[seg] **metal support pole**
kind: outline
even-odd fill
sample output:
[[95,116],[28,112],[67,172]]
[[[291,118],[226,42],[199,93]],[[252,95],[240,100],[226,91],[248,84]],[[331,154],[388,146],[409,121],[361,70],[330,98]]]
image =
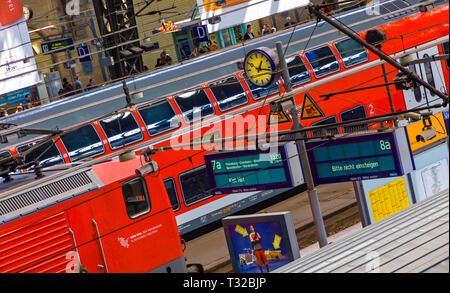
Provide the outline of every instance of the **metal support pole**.
[[[382,64],[381,64],[383,75],[386,86],[387,93],[389,100],[391,112],[392,113],[396,112],[394,107],[392,98],[390,89],[388,84],[389,82],[387,76],[385,65],[384,63]],[[398,122],[396,121],[394,121],[394,125],[397,127],[398,126]]]
[[[321,212],[316,188],[315,187],[304,140],[302,138],[305,134],[298,132],[294,134],[300,155],[303,171],[304,172],[308,190],[308,195],[314,222],[316,235],[320,247],[326,246],[328,243],[324,224]],[[286,92],[292,91],[292,89],[289,74],[284,56],[282,42],[276,42],[276,47],[279,60],[279,64],[286,90]],[[294,100],[291,111],[293,122],[293,130],[298,130],[304,128],[300,123],[298,114],[299,114]]]

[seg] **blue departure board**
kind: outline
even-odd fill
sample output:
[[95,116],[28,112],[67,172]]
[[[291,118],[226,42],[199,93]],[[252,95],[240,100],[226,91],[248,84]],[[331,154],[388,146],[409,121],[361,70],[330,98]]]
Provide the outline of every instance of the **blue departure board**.
[[[405,173],[405,169],[409,169],[412,165],[409,147],[404,143],[405,139],[404,129],[399,130],[401,131],[343,138],[339,138],[328,142],[315,142],[307,143],[308,155],[315,183],[318,184],[351,181],[400,176]],[[399,134],[401,134],[403,150],[400,150],[398,140]],[[409,168],[404,168],[405,163]],[[404,152],[403,156],[399,152]],[[404,158],[407,162],[403,162]]]
[[289,163],[285,148],[282,145],[277,152],[273,152],[257,150],[233,151],[225,152],[221,152],[205,155],[205,160],[206,166],[211,183],[214,188],[214,194],[235,193],[293,187]]

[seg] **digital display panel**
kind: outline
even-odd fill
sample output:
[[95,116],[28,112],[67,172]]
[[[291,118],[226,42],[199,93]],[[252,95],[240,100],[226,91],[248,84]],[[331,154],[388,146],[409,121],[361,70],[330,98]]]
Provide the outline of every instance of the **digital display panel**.
[[278,188],[284,188],[293,187],[286,155],[286,151],[283,147],[279,147],[277,152],[273,152],[257,150],[252,150],[217,153],[205,155],[205,160],[206,166],[211,183],[215,190],[215,194],[232,193],[245,192]]
[[[404,173],[402,166],[394,133],[375,134],[337,139],[324,144],[323,142],[307,143],[308,155],[311,165],[311,169],[316,184],[373,179],[378,178],[400,176]],[[409,152],[408,147],[404,151]]]
[[222,220],[233,267],[235,273],[267,273],[287,264],[300,256],[297,240],[294,229],[291,216],[289,212],[282,212],[280,213],[270,213],[262,215],[250,215],[227,217]]

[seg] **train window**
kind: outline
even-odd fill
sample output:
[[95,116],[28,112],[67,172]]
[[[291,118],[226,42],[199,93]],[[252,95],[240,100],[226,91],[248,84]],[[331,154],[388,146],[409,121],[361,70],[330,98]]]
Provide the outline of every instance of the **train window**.
[[8,151],[3,151],[1,152],[0,153],[0,159],[10,157],[11,155],[12,154]]
[[[423,65],[425,69],[425,74],[427,81],[431,86],[435,87],[435,84],[432,70],[430,62],[424,62]],[[423,58],[427,58],[431,57],[427,54],[425,54],[424,53]],[[433,96],[436,95],[432,92],[429,93]]]
[[[256,100],[261,99],[274,94],[279,93],[281,88],[279,83],[278,81],[274,83],[274,84],[267,88],[263,88],[255,86],[255,85],[250,82],[246,82],[249,87],[253,97]],[[243,73],[244,80],[248,80],[248,79],[245,73]]]
[[309,72],[307,68],[303,62],[300,56],[296,55],[289,57],[286,58],[286,61],[290,77],[290,81],[291,81],[293,87],[307,82],[311,80],[311,77]]
[[146,125],[149,135],[152,136],[180,127],[180,122],[178,117],[168,100],[164,99],[148,105],[138,109],[139,114]]
[[180,175],[179,179],[185,204],[187,206],[210,197],[212,193],[209,179],[207,175],[206,168],[207,167],[203,166],[202,167],[192,170],[186,173]]
[[151,204],[147,187],[146,181],[144,177],[136,177],[132,179],[123,183],[122,187],[122,191],[128,216],[132,219],[134,219],[147,213],[151,210]]
[[204,90],[200,88],[196,88],[198,89],[191,90],[175,96],[175,100],[183,114],[184,120],[188,123],[196,122],[206,117],[214,114],[214,110],[213,105]]
[[305,55],[313,69],[315,76],[319,78],[338,71],[340,70],[339,64],[330,47],[328,46],[322,46],[322,47],[306,52]]
[[366,51],[359,43],[352,39],[348,38],[335,43],[335,46],[339,53],[345,67],[348,68],[364,62],[368,61],[368,55]]
[[241,84],[236,76],[230,76],[220,80],[213,82],[208,85],[216,100],[218,105],[219,109],[223,112],[247,103],[248,102],[248,98]]
[[[25,157],[25,164],[33,164],[31,167],[35,166],[34,165],[35,160],[39,160],[41,167],[46,167],[64,163],[62,156],[59,151],[57,147],[53,141],[49,141],[29,152]],[[16,149],[19,154],[22,154],[38,144],[42,141],[38,141],[19,146]]]
[[61,139],[68,152],[70,158],[72,162],[79,160],[86,157],[90,157],[104,152],[104,147],[100,138],[98,134],[92,125],[88,124],[78,129],[68,133],[61,136]]
[[127,111],[127,112],[120,113],[109,117],[98,122],[103,130],[112,149],[116,149],[124,146],[129,144],[143,139],[143,135],[139,126],[134,117],[132,113]]
[[[442,44],[443,48],[443,53],[448,55],[449,53],[449,42],[446,42]],[[449,68],[450,62],[449,64],[450,60],[448,59],[446,59],[446,62],[445,60],[447,68]]]
[[172,207],[173,210],[176,211],[180,208],[178,197],[176,190],[175,183],[173,178],[169,178],[164,180],[164,184],[170,200]]
[[[361,105],[354,108],[341,112],[340,117],[342,122],[367,117],[365,109],[366,108],[362,105]],[[369,127],[367,123],[361,123],[363,124],[348,126],[343,126],[343,131],[344,133],[348,133],[360,131],[365,131],[369,129]]]
[[[312,135],[312,136],[316,136],[331,135],[339,134],[339,128],[337,127],[335,128],[330,128],[319,130],[311,131]],[[311,124],[311,126],[325,125],[328,124],[337,123],[337,120],[336,116],[331,116],[324,119],[318,121]]]

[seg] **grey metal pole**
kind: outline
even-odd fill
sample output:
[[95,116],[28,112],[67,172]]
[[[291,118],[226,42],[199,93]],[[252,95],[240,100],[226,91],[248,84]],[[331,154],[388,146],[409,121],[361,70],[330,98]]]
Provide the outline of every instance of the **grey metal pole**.
[[[294,134],[300,155],[303,171],[304,172],[308,190],[308,195],[314,222],[316,235],[320,247],[326,246],[328,243],[324,224],[321,212],[316,188],[315,187],[304,140],[301,139],[305,134],[298,132]],[[284,56],[282,42],[276,42],[276,48],[279,60],[279,64],[282,76],[285,86],[286,92],[292,91],[292,88],[286,62]],[[304,128],[300,122],[297,108],[294,101],[293,107],[291,110],[293,122],[293,130],[298,130]]]

